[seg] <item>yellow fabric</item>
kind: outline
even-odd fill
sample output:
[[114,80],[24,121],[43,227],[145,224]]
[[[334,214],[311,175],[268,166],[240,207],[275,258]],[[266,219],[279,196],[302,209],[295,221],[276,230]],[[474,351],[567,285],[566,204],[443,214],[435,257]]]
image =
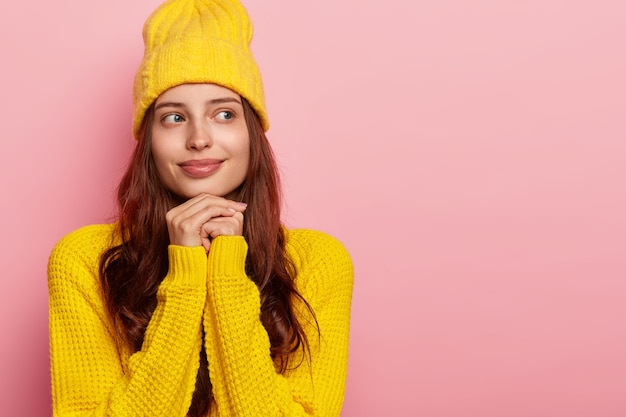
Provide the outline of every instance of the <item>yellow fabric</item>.
[[[248,243],[240,236],[217,237],[213,242],[208,257],[202,247],[184,247],[171,245],[168,249],[169,271],[159,288],[157,306],[147,329],[142,349],[133,354],[116,344],[112,324],[103,304],[98,268],[100,255],[111,245],[114,227],[110,225],[95,225],[82,228],[64,237],[53,250],[48,267],[53,408],[55,416],[184,417],[189,409],[199,364],[200,348],[206,350],[215,398],[209,416],[339,416],[344,396],[348,354],[349,320],[353,281],[353,267],[345,248],[335,239],[320,232],[305,230],[288,230],[286,249],[297,270],[296,286],[314,310],[319,324],[320,336],[305,314],[301,314],[311,349],[311,362],[305,359],[297,369],[278,375],[270,357],[268,336],[259,319],[260,299],[258,288],[243,272]],[[202,346],[202,329],[206,335]]]
[[214,83],[229,88],[247,99],[258,115],[265,131],[269,130],[269,122],[267,114],[261,75],[250,49],[253,32],[252,24],[245,9],[238,0],[168,0],[157,8],[147,20],[143,29],[145,49],[142,62],[135,77],[134,94],[133,135],[138,138],[141,123],[147,109],[159,95],[168,89],[184,83]]

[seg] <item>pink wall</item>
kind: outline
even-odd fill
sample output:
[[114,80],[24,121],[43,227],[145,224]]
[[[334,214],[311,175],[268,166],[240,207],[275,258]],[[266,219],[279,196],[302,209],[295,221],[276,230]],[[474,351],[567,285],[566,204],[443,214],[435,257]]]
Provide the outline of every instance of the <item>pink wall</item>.
[[[256,27],[255,50],[264,75],[272,127],[269,133],[284,171],[289,225],[322,228],[343,240],[353,255],[356,271],[349,380],[343,416],[514,417],[614,417],[626,415],[626,85],[626,7],[623,1],[499,1],[325,0],[302,2],[247,0]],[[0,127],[1,253],[0,272],[0,415],[50,416],[47,340],[46,259],[53,244],[64,234],[84,224],[106,221],[112,212],[112,193],[130,150],[130,93],[132,76],[141,54],[140,25],[160,0],[2,2],[0,9]]]

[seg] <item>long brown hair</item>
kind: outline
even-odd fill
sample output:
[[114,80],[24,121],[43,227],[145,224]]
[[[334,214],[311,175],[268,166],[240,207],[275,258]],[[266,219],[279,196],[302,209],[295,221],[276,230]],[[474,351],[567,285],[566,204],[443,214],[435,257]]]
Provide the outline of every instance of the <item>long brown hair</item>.
[[[142,123],[139,140],[127,170],[120,183],[118,191],[119,220],[117,224],[122,243],[107,250],[101,258],[100,273],[106,303],[121,342],[135,352],[141,349],[145,331],[156,306],[156,292],[168,270],[167,248],[169,241],[165,215],[168,210],[178,204],[177,198],[164,187],[159,178],[151,153],[151,131],[154,110],[150,106]],[[259,286],[261,300],[261,321],[268,334],[271,346],[271,355],[279,372],[283,372],[294,365],[289,361],[295,351],[308,352],[308,339],[294,310],[294,299],[301,300],[315,319],[312,310],[296,289],[294,284],[295,270],[285,251],[285,237],[280,218],[281,198],[279,174],[273,153],[257,116],[247,101],[242,98],[245,118],[250,138],[250,163],[246,178],[240,188],[239,200],[247,203],[243,232],[249,248],[245,266],[247,275]],[[205,351],[202,349],[199,370],[189,416],[197,417],[206,416],[212,397],[212,390]]]

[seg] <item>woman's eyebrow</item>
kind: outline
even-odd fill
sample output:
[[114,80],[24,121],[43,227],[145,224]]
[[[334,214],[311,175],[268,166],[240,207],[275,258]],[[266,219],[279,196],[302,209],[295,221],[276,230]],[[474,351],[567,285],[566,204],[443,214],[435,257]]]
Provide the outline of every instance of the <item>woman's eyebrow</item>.
[[180,108],[185,107],[183,103],[175,102],[163,102],[158,104],[157,104],[154,109],[155,110],[156,110],[163,107],[171,107]]
[[241,101],[239,99],[232,97],[226,97],[222,98],[218,98],[206,101],[207,104],[219,104],[232,102],[236,103],[241,104]]
[[[220,98],[213,99],[206,101],[206,104],[211,105],[226,103],[236,103],[241,104],[241,101],[239,99],[231,97],[226,97]],[[170,107],[181,108],[186,106],[183,103],[177,102],[163,102],[156,105],[154,109],[156,110],[163,107]]]

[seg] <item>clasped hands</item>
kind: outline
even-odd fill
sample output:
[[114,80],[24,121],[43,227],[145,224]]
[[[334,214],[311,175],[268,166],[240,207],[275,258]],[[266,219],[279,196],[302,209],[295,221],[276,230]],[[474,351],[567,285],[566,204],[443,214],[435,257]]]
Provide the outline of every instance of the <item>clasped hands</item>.
[[212,239],[218,236],[241,236],[243,232],[243,213],[247,207],[245,203],[233,201],[225,198],[206,194],[200,194],[173,208],[166,213],[166,220],[169,234],[170,244],[182,246],[203,246],[208,254]]

